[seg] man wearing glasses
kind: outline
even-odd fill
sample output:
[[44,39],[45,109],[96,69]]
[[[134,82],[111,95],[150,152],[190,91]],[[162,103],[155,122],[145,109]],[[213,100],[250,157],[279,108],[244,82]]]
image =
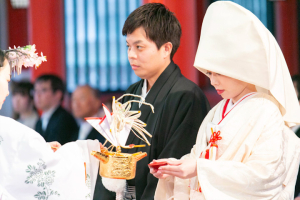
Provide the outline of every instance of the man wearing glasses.
[[36,125],[35,130],[42,135],[47,142],[57,141],[61,144],[76,140],[78,136],[78,127],[76,122],[72,115],[65,110],[65,109],[61,107],[61,103],[63,99],[65,88],[63,81],[58,77],[54,75],[42,75],[36,79],[34,86],[34,100],[36,108],[42,111],[42,114]]

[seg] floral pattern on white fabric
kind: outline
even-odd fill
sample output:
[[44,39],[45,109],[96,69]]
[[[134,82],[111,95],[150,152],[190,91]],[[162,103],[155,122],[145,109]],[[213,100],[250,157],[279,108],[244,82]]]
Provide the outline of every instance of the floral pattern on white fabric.
[[[91,179],[89,174],[87,174],[87,176],[86,183],[85,183],[87,188],[88,188],[90,192],[91,186]],[[91,193],[88,193],[85,197],[86,199],[90,199],[91,197]]]
[[47,166],[46,166],[44,161],[41,159],[39,160],[41,161],[36,164],[39,166],[29,165],[28,164],[28,168],[26,170],[27,173],[29,173],[29,175],[25,181],[26,184],[32,184],[36,182],[38,187],[42,187],[43,189],[43,191],[39,191],[33,196],[39,200],[46,200],[50,197],[48,196],[55,195],[60,196],[60,194],[56,191],[54,191],[50,188],[54,181],[55,175],[55,171],[48,170],[46,171]]

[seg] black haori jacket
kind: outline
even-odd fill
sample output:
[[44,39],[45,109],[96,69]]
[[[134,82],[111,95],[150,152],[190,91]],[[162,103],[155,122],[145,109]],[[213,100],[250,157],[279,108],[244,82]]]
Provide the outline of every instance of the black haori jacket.
[[[155,113],[152,113],[151,109],[148,105],[143,105],[139,108],[138,103],[132,103],[132,110],[141,110],[141,116],[139,119],[147,124],[146,129],[153,137],[151,138],[147,137],[151,145],[142,148],[122,149],[123,153],[134,153],[140,151],[147,152],[148,156],[137,162],[136,178],[132,180],[127,181],[128,185],[136,187],[136,196],[137,200],[144,200],[153,199],[158,180],[149,173],[148,165],[153,159],[168,158],[175,158],[179,159],[184,155],[189,153],[196,141],[196,138],[199,127],[210,108],[207,100],[201,89],[194,83],[183,76],[178,66],[171,62],[157,80],[146,97],[145,101],[153,105]],[[97,180],[94,199],[100,200],[115,200],[114,193],[107,191],[103,186],[101,181]],[[125,93],[141,95],[144,79],[129,87]],[[146,144],[131,132],[127,140],[126,144]],[[123,99],[123,103],[131,99],[141,100],[130,96]]]

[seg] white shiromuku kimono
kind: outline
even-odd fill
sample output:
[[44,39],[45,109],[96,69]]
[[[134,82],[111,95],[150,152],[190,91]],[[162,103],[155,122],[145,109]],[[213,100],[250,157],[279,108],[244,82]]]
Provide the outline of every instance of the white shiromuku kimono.
[[[186,155],[181,159],[197,159],[197,177],[190,180],[185,180],[172,177],[165,179],[160,179],[156,189],[155,199],[176,199],[180,200],[191,199],[210,199],[214,200],[223,199],[293,199],[293,193],[299,165],[300,147],[299,139],[284,123],[282,115],[279,110],[277,101],[272,97],[266,94],[258,93],[246,98],[235,106],[226,116],[222,121],[222,114],[226,100],[222,101],[212,109],[204,120],[199,130],[197,141],[190,154]],[[202,153],[208,148],[208,143],[211,136],[211,128],[220,132],[221,139],[217,141],[218,149],[216,156],[216,160],[205,159]],[[199,182],[202,192],[199,192],[197,186]]]
[[98,152],[100,148],[98,140],[91,140],[71,142],[66,144],[61,147],[54,153],[51,148],[39,134],[33,130],[7,117],[0,116],[0,200],[19,200],[24,199],[28,200],[32,199],[55,200],[53,199],[70,200],[76,200],[93,199],[95,184],[97,176],[99,161],[89,154],[93,150]]
[[197,69],[205,74],[209,71],[254,85],[259,93],[251,95],[240,102],[236,102],[232,110],[222,119],[223,110],[227,100],[223,100],[210,111],[202,123],[199,130],[196,143],[190,154],[186,155],[182,159],[192,158],[197,160],[197,177],[184,180],[172,176],[165,179],[160,179],[158,183],[155,196],[156,200],[177,199],[181,200],[190,199],[194,200],[199,199],[217,200],[222,199],[293,199],[295,183],[299,167],[300,139],[288,128],[300,123],[300,108],[288,68],[281,50],[274,37],[254,14],[235,3],[228,1],[216,1],[209,6],[205,15],[202,25],[200,40],[194,64]]

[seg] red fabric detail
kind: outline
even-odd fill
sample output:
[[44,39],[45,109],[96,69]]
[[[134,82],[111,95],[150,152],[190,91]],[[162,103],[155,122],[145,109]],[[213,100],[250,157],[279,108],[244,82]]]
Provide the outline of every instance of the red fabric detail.
[[211,147],[217,147],[218,149],[218,145],[216,144],[211,144]]
[[86,162],[84,162],[85,172],[85,183],[87,179],[86,166]]
[[221,132],[219,131],[217,132],[213,132],[213,134],[211,136],[209,143],[214,144],[219,140],[220,140],[223,138],[220,136]]
[[227,99],[223,109],[222,115],[222,119],[225,118],[225,113],[227,109],[228,104],[230,100],[228,99]]
[[232,109],[245,99],[250,96],[256,93],[252,93],[246,96],[242,99],[238,101],[230,111],[225,115],[224,115],[226,111],[228,103],[229,103],[229,100],[227,100],[223,109],[222,115],[222,119],[221,120],[218,124],[219,125],[223,120],[231,111]]
[[205,159],[209,159],[209,149],[206,149]]

